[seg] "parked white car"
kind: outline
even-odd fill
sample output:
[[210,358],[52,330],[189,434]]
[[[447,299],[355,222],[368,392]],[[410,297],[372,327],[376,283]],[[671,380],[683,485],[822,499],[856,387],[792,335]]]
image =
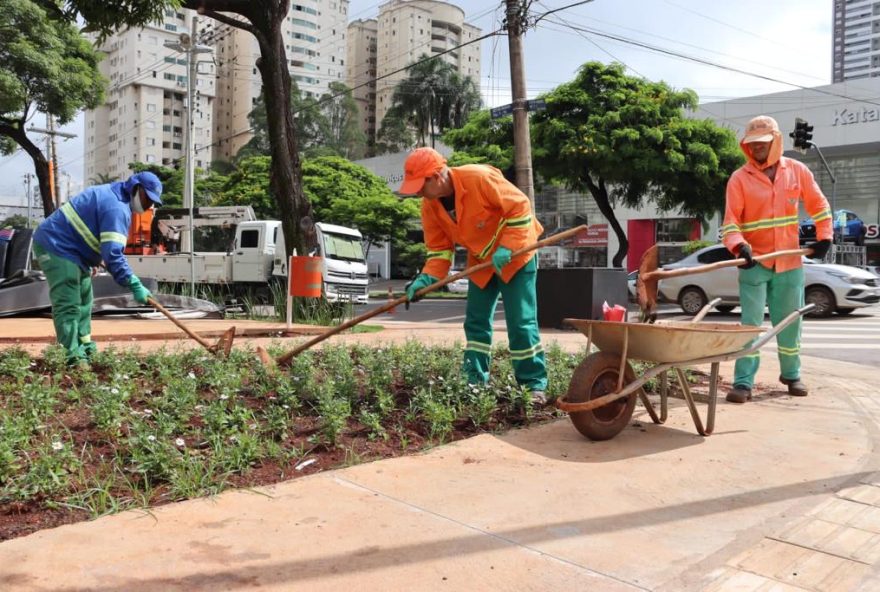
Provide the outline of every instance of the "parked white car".
[[[469,286],[469,281],[467,277],[465,277],[454,281],[446,285],[449,292],[458,293],[462,293],[467,294]],[[458,270],[450,270],[448,275],[450,276],[460,272]]]
[[[826,317],[835,312],[842,315],[848,314],[856,309],[880,302],[880,279],[868,271],[851,266],[821,263],[804,257],[805,285],[805,301],[817,305],[810,316]],[[659,282],[659,294],[665,300],[678,303],[687,314],[695,314],[712,299],[721,297],[721,303],[714,308],[722,312],[731,312],[739,303],[738,268],[730,267],[705,273],[664,279]],[[721,244],[704,248],[674,263],[665,265],[663,269],[690,267],[733,259],[733,255]]]

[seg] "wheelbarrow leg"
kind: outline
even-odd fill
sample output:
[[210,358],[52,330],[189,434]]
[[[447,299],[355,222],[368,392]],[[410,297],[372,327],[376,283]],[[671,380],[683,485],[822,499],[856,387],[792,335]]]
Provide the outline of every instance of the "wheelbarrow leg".
[[[710,435],[714,426],[714,409],[710,409],[710,416],[707,423],[708,427],[704,428],[701,418],[697,409],[684,372],[677,366],[675,370],[678,381],[694,423],[696,429],[699,434],[703,436]],[[710,407],[712,407],[711,398],[710,400]]]

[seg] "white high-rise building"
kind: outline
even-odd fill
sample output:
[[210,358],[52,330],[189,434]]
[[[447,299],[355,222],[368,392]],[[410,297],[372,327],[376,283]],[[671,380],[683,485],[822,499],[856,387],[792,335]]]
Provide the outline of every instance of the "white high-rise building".
[[[380,6],[378,20],[356,21],[349,26],[349,85],[355,86],[361,82],[375,59],[375,73],[379,77],[401,70],[424,55],[437,55],[480,37],[482,30],[465,22],[464,9],[440,0],[390,0]],[[376,81],[375,88],[360,96],[359,105],[366,101],[368,110],[363,114],[372,125],[368,138],[373,139],[391,105],[391,99],[397,84],[408,76],[405,70]],[[470,77],[478,86],[481,73],[480,58],[480,42],[476,42],[445,54],[441,58],[454,66],[462,76]],[[352,56],[352,46],[369,47],[375,42],[375,50],[365,50]]]
[[[187,82],[186,55],[164,46],[164,42],[178,42],[181,33],[191,33],[195,11],[168,9],[163,22],[151,24],[141,29],[130,29],[110,37],[98,48],[107,55],[100,65],[100,70],[109,81],[105,105],[85,113],[85,178],[92,179],[104,175],[118,179],[125,179],[130,172],[129,163],[138,162],[175,166],[184,155]],[[195,167],[206,168],[210,163],[210,155],[197,149],[212,144],[211,124],[215,84],[214,67],[209,53],[194,55],[200,62],[196,85],[197,98],[194,107],[194,146],[197,150],[194,161]]]
[[361,128],[367,138],[371,139],[375,137],[377,125],[376,117],[377,33],[378,23],[376,19],[358,19],[348,24],[347,65],[347,85],[352,89],[352,94],[359,110]]
[[[282,27],[291,78],[303,96],[318,98],[328,92],[329,85],[334,82],[346,83],[346,25],[348,18],[348,0],[294,0]],[[260,52],[256,39],[248,32],[221,25],[207,39],[212,39],[218,66],[217,79],[217,97],[214,108],[214,147],[212,159],[231,161],[252,136],[248,116],[260,96],[262,87],[261,77],[256,65]]]
[[873,0],[833,0],[833,83],[880,76],[880,2]]

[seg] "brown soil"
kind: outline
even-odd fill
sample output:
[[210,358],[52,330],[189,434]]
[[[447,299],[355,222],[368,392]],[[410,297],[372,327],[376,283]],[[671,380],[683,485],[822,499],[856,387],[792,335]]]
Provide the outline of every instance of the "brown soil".
[[[427,426],[415,422],[407,425],[403,412],[399,412],[399,416],[391,421],[406,426],[403,433],[388,432],[388,440],[369,439],[367,429],[352,418],[337,447],[308,444],[308,438],[318,430],[315,417],[301,417],[288,440],[282,444],[286,450],[301,448],[308,451],[307,457],[316,461],[297,470],[297,463],[281,464],[271,462],[259,464],[242,473],[229,476],[226,488],[247,488],[268,485],[324,471],[360,463],[418,453],[433,444],[427,436]],[[49,504],[43,497],[33,497],[24,501],[0,503],[0,541],[27,535],[43,529],[88,520],[90,514],[83,510]],[[84,471],[87,475],[99,472],[104,458],[113,457],[114,445],[106,440],[106,435],[97,430],[88,411],[78,408],[63,414],[57,419],[74,435],[75,444],[79,447],[89,444],[92,450],[91,461],[84,460]],[[461,440],[474,435],[528,424],[533,425],[547,422],[562,416],[552,408],[534,412],[531,417],[498,417],[486,426],[475,428],[472,423],[463,420],[456,423],[448,441]],[[697,383],[692,386],[697,399],[705,401],[708,390],[708,375],[696,372]],[[151,507],[175,501],[166,487],[158,486],[149,502]],[[753,397],[758,400],[786,394],[786,392],[756,385]],[[722,382],[717,390],[722,400],[730,385]],[[677,392],[673,389],[671,396],[675,397]]]

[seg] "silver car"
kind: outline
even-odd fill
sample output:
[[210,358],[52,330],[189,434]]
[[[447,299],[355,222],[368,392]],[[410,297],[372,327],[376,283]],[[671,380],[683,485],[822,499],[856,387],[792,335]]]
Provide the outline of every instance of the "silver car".
[[[867,271],[851,266],[821,263],[804,257],[805,285],[805,301],[817,305],[810,316],[826,317],[835,312],[842,315],[849,314],[855,309],[880,302],[880,279]],[[659,284],[659,294],[665,300],[678,303],[686,314],[695,315],[706,303],[715,298],[721,298],[721,303],[714,308],[722,312],[731,312],[739,303],[738,268],[730,267],[706,273],[662,279]],[[721,244],[701,249],[675,263],[664,265],[663,269],[690,267],[733,259],[733,255]]]

